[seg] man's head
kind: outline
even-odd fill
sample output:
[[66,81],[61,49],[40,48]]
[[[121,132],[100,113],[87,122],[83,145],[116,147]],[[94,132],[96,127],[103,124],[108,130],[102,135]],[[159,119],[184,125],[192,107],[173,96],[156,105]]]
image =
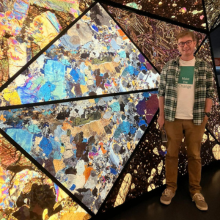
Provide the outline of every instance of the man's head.
[[176,38],[177,38],[178,49],[182,56],[180,56],[185,58],[189,57],[193,57],[193,55],[195,50],[196,44],[197,46],[197,41],[196,37],[193,32],[189,31],[184,31],[180,33],[179,33]]

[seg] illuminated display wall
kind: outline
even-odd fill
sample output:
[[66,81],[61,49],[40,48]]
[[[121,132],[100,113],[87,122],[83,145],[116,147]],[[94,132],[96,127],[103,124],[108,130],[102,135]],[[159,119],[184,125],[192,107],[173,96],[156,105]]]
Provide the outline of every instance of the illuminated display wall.
[[47,0],[43,1],[37,0],[18,0],[14,1],[0,0],[0,46],[1,50],[0,55],[0,85],[4,84],[6,81],[16,73],[32,58],[49,43],[63,30],[83,12],[90,5],[92,1],[88,0],[67,1],[63,0],[60,1],[56,0]]
[[174,1],[166,0],[153,0],[149,1],[141,0],[113,0],[113,2],[119,3],[129,7],[141,10],[167,18],[183,23],[184,23],[201,28],[206,28],[206,25],[204,13],[202,2],[202,0],[178,0]]
[[218,18],[220,14],[219,9],[219,0],[205,0],[204,2],[205,4],[207,16],[207,18],[209,29],[214,28],[218,25]]
[[44,101],[59,100],[77,97],[90,96],[122,92],[157,88],[158,84],[159,75],[156,71],[140,52],[129,40],[124,33],[101,6],[95,6],[72,27],[53,44],[34,62],[2,91],[1,96],[1,106],[35,103]]
[[[139,15],[130,11],[126,11],[119,8],[116,9],[113,7],[105,5],[105,8],[110,12],[113,17],[120,25],[124,29],[126,34],[131,37],[131,38],[141,50],[150,60],[157,69],[161,71],[166,62],[175,57],[179,55],[177,48],[177,43],[175,37],[178,33],[187,29],[177,25],[172,24],[159,20],[151,18],[147,16]],[[198,41],[198,46],[203,41],[206,35],[202,33],[194,31]]]
[[42,219],[50,216],[55,220],[64,218],[67,219],[74,218],[85,219],[89,219],[92,217],[73,200],[49,178],[19,151],[0,134],[0,142],[1,146],[0,151],[0,182],[1,186],[0,191],[0,215],[1,219],[18,219]]
[[[85,220],[95,216],[99,213],[106,212],[126,202],[152,190],[166,183],[164,161],[167,148],[161,144],[160,133],[157,123],[158,103],[157,92],[160,72],[167,61],[179,55],[177,48],[175,37],[179,32],[189,29],[195,33],[198,41],[195,55],[200,58],[206,60],[213,69],[213,83],[215,94],[211,115],[203,137],[201,154],[203,165],[220,159],[220,112],[219,99],[210,33],[219,25],[218,1],[187,0],[168,1],[153,0],[147,2],[143,1],[136,1],[44,0],[16,0],[12,1],[0,0],[0,150],[0,218],[23,220],[27,218],[31,220],[65,220],[70,219]],[[186,144],[184,138],[180,147],[179,174],[187,174]]]

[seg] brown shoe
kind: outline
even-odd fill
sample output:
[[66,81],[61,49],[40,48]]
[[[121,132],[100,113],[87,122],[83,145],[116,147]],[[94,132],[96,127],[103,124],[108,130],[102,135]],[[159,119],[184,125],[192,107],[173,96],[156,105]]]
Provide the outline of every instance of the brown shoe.
[[206,211],[208,210],[208,206],[207,203],[206,203],[204,198],[202,194],[200,193],[195,193],[192,198],[192,201],[194,201],[196,205],[196,206],[199,210]]
[[175,195],[175,194],[172,190],[168,189],[165,189],[163,192],[161,198],[160,196],[160,201],[162,204],[169,205],[170,204],[172,199]]

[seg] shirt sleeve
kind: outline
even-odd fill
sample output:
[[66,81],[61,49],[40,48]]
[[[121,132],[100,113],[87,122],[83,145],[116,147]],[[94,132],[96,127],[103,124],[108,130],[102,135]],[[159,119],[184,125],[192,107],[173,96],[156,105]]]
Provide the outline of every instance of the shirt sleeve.
[[167,75],[166,77],[167,69],[167,65],[169,64],[166,64],[163,68],[161,73],[160,75],[159,82],[158,93],[158,97],[165,96],[166,82]]
[[206,98],[213,99],[214,99],[214,84],[213,71],[210,65],[207,65],[206,78]]

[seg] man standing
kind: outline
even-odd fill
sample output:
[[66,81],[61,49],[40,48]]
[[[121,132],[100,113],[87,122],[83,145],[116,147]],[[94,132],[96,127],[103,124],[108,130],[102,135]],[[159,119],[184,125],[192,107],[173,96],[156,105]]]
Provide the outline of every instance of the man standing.
[[168,139],[167,148],[167,152],[165,164],[166,170],[166,187],[160,199],[161,203],[168,205],[170,204],[177,188],[178,160],[179,149],[184,133],[187,146],[189,182],[189,189],[192,199],[195,203],[198,209],[203,210],[208,210],[208,206],[201,192],[200,179],[201,181],[201,159],[200,155],[201,143],[205,128],[210,112],[212,105],[212,100],[214,93],[213,87],[212,70],[205,61],[194,57],[194,53],[197,42],[194,33],[190,31],[184,31],[177,36],[178,48],[181,56],[175,59],[169,60],[164,67],[160,76],[160,82],[158,95],[159,97],[159,106],[160,112],[158,122],[161,130],[164,124]]

